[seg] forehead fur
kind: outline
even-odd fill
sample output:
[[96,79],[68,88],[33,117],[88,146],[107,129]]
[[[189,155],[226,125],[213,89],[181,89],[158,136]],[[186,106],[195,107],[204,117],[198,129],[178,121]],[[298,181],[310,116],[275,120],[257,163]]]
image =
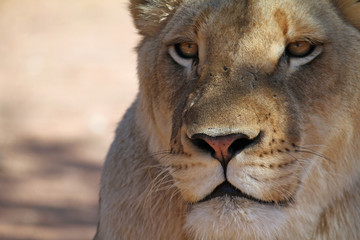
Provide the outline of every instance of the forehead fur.
[[[130,0],[130,9],[136,26],[142,35],[149,36],[153,36],[161,29],[165,26],[168,21],[179,9],[183,7],[194,10],[200,6],[211,6],[212,9],[219,7],[221,8],[235,4],[238,7],[242,5],[247,11],[243,12],[244,14],[249,13],[248,10],[254,9],[255,11],[250,14],[274,12],[275,8],[279,8],[286,5],[288,15],[295,15],[301,17],[304,13],[315,12],[315,9],[328,9],[320,6],[327,4],[333,5],[334,12],[336,12],[346,21],[350,23],[355,27],[360,28],[360,0],[322,0],[314,1],[310,0],[306,1],[302,0],[294,0],[290,1],[284,0],[279,0],[275,1],[271,0],[236,0],[232,1],[224,0],[155,0]],[[278,12],[277,16],[280,22],[284,22],[285,18],[283,12]],[[233,10],[238,11],[239,9],[235,7]],[[229,14],[223,16],[225,19]],[[283,29],[287,25],[282,25]],[[288,12],[293,9],[292,13]]]

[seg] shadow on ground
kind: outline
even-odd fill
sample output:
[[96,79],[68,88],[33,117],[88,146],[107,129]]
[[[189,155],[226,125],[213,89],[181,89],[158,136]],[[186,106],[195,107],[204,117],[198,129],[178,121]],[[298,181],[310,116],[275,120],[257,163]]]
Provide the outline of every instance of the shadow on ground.
[[26,139],[2,151],[6,153],[0,160],[0,184],[2,191],[0,198],[1,217],[0,222],[0,231],[4,236],[0,235],[0,239],[90,239],[94,233],[97,220],[97,194],[101,169],[100,161],[89,158],[83,148],[90,147],[91,143],[84,141],[50,142],[43,142],[36,139]]
[[136,90],[136,73],[134,48],[138,39],[127,9],[128,0],[80,0],[76,1],[46,0],[25,1],[21,0],[0,0],[0,7],[0,190],[0,240],[55,240],[90,239],[94,236],[96,229],[99,185],[102,165],[113,136],[114,129],[121,116],[134,98]]

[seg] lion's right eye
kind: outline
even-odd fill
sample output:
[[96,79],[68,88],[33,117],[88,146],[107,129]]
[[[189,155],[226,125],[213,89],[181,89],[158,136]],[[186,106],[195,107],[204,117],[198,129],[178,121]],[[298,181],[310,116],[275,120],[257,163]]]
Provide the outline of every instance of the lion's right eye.
[[185,43],[181,43],[173,45],[169,47],[169,53],[170,55],[176,62],[184,67],[190,67],[193,63],[198,57],[198,45],[195,43],[191,42],[187,42]]
[[177,44],[175,45],[175,49],[176,51],[179,55],[180,56],[184,58],[193,58],[197,57],[198,52],[198,48],[197,44],[193,43],[189,42],[191,43],[183,43]]
[[304,41],[299,41],[288,44],[286,50],[289,56],[294,57],[299,57],[299,58],[308,56],[315,48],[315,46],[308,42]]

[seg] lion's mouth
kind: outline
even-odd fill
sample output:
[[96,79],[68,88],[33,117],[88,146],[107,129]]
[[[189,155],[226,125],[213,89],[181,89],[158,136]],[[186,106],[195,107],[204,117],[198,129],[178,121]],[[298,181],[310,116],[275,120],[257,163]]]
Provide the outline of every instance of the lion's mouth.
[[261,204],[266,205],[270,205],[285,206],[290,202],[288,201],[275,202],[273,201],[266,201],[259,199],[253,197],[243,192],[235,187],[227,181],[225,181],[214,189],[214,191],[212,192],[203,199],[198,202],[204,202],[219,197],[227,196],[239,198],[244,198],[251,201]]

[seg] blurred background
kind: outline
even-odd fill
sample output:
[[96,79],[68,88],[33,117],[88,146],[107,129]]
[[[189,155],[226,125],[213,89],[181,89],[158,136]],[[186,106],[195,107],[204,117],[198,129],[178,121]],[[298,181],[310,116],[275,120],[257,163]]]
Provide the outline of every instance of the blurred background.
[[127,0],[0,0],[0,239],[12,240],[29,239],[45,240],[60,239],[92,239],[96,229],[99,184],[102,165],[117,123],[134,98],[137,90],[135,47],[139,39],[128,12]]

